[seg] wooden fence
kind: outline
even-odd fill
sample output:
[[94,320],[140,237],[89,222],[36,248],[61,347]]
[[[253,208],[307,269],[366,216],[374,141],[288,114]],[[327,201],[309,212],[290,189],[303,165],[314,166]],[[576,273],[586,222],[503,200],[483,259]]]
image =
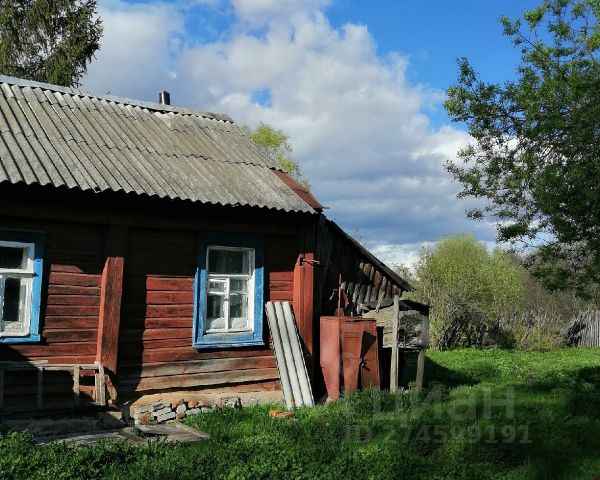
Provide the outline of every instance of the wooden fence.
[[600,311],[596,310],[592,310],[590,311],[582,312],[578,315],[570,322],[565,331],[565,335],[568,345],[575,346],[600,347]]

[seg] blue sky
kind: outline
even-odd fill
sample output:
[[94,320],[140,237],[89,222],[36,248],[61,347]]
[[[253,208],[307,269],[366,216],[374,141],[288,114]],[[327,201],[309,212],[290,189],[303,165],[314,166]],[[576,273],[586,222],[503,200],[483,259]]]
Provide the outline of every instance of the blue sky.
[[457,78],[456,58],[467,56],[486,81],[502,81],[513,78],[520,55],[502,33],[499,16],[515,17],[538,3],[531,1],[436,0],[424,2],[336,0],[188,0],[176,2],[153,0],[100,0],[100,13],[106,27],[101,49],[84,80],[84,88],[153,101],[161,89],[170,90],[173,104],[228,114],[238,122],[252,126],[263,122],[285,130],[316,196],[329,207],[328,214],[350,232],[356,232],[377,254],[390,263],[413,261],[419,248],[449,234],[466,231],[491,244],[495,238],[495,228],[490,222],[473,223],[463,214],[474,202],[456,199],[459,188],[443,169],[443,162],[456,159],[456,151],[470,141],[462,125],[451,124],[442,107],[445,89]]
[[[411,59],[407,78],[416,83],[424,83],[436,89],[444,90],[457,79],[456,59],[467,56],[485,81],[504,81],[513,78],[520,58],[519,51],[512,46],[509,39],[503,35],[499,17],[519,18],[525,10],[539,5],[539,0],[514,0],[510,1],[476,0],[377,1],[337,0],[326,11],[333,25],[340,26],[348,22],[366,24],[376,41],[378,53],[382,55],[396,51],[405,53]],[[430,115],[436,125],[449,121],[442,108]]]

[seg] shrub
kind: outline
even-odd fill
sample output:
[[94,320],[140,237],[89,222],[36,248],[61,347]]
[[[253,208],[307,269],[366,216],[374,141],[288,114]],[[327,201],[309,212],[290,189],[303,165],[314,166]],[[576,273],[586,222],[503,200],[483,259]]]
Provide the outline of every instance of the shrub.
[[506,318],[521,299],[522,285],[519,276],[519,267],[515,265],[507,255],[498,248],[489,253],[485,245],[477,241],[470,235],[455,235],[441,240],[432,248],[426,248],[421,251],[416,270],[418,280],[417,299],[431,305],[430,330],[432,346],[442,349],[458,346],[480,346],[484,343],[486,335],[501,318]]

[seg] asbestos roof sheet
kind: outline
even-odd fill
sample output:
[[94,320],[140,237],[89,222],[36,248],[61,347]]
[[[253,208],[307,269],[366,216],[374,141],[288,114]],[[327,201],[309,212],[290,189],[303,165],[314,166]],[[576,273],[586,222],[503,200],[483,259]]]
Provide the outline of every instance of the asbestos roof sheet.
[[316,211],[274,173],[280,168],[266,151],[257,145],[227,116],[115,97],[92,94],[79,90],[17,79],[0,75],[0,182],[48,185],[98,192],[111,191],[186,200],[218,205],[244,205],[285,211],[310,212]]

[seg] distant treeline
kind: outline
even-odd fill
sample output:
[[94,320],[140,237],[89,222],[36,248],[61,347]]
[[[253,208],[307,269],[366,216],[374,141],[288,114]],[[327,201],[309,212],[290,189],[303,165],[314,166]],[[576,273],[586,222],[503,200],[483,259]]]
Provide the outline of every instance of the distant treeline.
[[440,240],[432,247],[422,249],[414,269],[401,265],[396,267],[399,272],[413,283],[416,289],[410,296],[431,306],[431,340],[433,348],[444,349],[462,346],[497,346],[505,348],[534,349],[549,349],[567,345],[590,344],[586,336],[593,336],[595,331],[590,325],[597,307],[593,301],[583,299],[570,291],[550,291],[524,267],[525,259],[513,254],[507,253],[498,247],[490,252],[486,246],[470,235],[455,235]]

